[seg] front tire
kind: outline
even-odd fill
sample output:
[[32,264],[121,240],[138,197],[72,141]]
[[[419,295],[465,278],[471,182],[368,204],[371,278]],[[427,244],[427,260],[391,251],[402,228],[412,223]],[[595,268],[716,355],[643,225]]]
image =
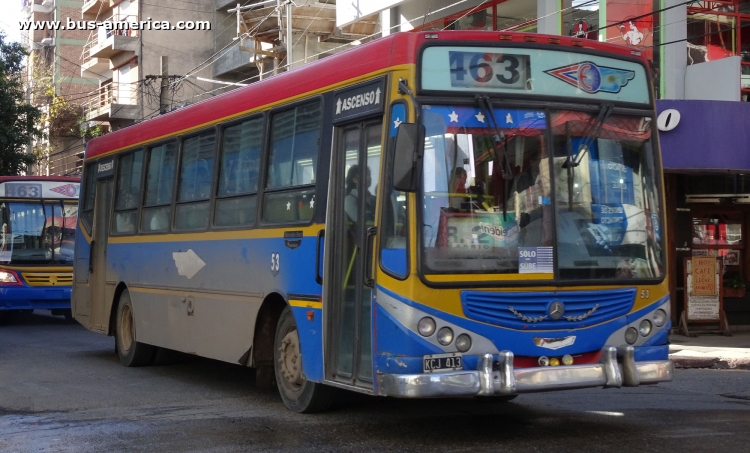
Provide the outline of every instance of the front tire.
[[136,341],[136,327],[132,302],[127,289],[121,293],[117,309],[115,331],[116,347],[121,363],[126,366],[133,367],[148,365],[154,357],[156,347]]
[[302,367],[302,360],[300,344],[295,320],[291,309],[288,305],[282,312],[277,325],[274,344],[274,369],[279,392],[286,407],[295,412],[304,413],[322,412],[328,409],[334,400],[335,390],[331,387],[309,381],[305,377]]

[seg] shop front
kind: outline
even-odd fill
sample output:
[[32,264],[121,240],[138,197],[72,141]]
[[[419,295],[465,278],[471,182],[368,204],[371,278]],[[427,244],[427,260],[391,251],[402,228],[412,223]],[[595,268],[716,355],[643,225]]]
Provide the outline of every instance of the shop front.
[[715,257],[722,265],[721,283],[723,298],[723,308],[731,330],[750,329],[750,292],[744,289],[750,281],[750,107],[747,103],[719,101],[657,100],[657,107],[666,191],[666,215],[669,228],[669,247],[672,302],[672,320],[676,327],[683,311],[686,286],[684,259],[692,257]]

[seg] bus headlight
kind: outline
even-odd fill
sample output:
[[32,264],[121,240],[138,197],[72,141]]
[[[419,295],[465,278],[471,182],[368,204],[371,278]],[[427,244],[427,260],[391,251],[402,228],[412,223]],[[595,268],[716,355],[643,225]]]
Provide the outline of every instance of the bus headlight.
[[650,321],[646,319],[645,319],[643,320],[642,320],[639,326],[639,331],[642,336],[647,336],[651,333],[652,329],[652,325]]
[[654,324],[658,327],[659,327],[663,326],[666,322],[667,318],[667,315],[665,311],[661,309],[659,309],[654,312],[653,317]]
[[638,331],[633,327],[629,327],[626,331],[624,337],[625,335],[625,341],[629,344],[633,344],[637,341],[638,335]]
[[453,340],[454,335],[452,329],[448,327],[442,327],[437,334],[437,340],[441,345],[446,346],[450,344]]
[[418,330],[421,335],[428,337],[434,334],[436,328],[436,324],[434,320],[430,317],[426,317],[421,319],[418,323]]
[[18,283],[18,281],[13,273],[5,271],[0,271],[0,283]]
[[456,348],[461,352],[467,352],[471,348],[472,342],[470,336],[466,334],[460,334],[456,339]]

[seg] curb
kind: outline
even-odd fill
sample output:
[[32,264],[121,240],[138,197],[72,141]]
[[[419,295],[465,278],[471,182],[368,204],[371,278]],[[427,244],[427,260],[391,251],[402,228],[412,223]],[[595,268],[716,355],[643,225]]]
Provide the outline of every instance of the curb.
[[750,359],[746,358],[733,358],[705,357],[691,357],[680,356],[676,357],[670,357],[670,358],[677,368],[729,369],[742,370],[750,370]]

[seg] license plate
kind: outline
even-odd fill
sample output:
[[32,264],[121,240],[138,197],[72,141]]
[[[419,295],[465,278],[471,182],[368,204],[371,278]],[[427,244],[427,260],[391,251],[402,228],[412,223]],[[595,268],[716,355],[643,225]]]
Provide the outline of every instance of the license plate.
[[457,353],[449,353],[447,354],[439,354],[423,356],[423,368],[425,373],[431,373],[449,370],[459,370],[463,369],[462,356]]

